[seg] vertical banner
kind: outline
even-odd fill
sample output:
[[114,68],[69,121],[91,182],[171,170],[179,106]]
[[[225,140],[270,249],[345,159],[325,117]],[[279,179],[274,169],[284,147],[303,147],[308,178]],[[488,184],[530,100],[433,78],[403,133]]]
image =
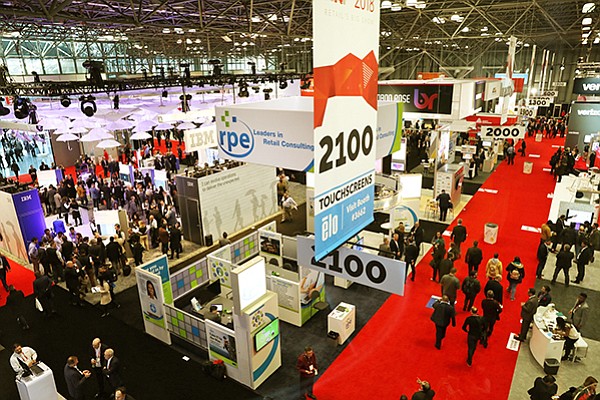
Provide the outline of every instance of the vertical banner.
[[172,304],[173,300],[172,292],[167,261],[167,257],[164,255],[158,258],[136,268],[136,279],[142,312],[144,319],[144,328],[147,333],[168,344],[171,344],[170,334],[167,329],[165,319],[166,312],[165,311],[164,303]]
[[379,0],[313,0],[314,77],[315,86],[314,103],[315,183],[315,214],[316,258],[320,260],[370,223],[373,219],[375,147],[377,120],[378,61],[380,5]]

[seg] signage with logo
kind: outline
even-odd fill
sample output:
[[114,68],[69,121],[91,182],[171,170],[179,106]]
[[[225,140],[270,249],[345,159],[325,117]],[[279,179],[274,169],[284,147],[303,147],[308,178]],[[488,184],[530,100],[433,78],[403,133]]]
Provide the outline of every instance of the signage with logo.
[[563,82],[565,81],[561,82],[554,82],[550,85],[553,87],[565,87],[567,86],[567,82]]
[[553,98],[558,96],[558,91],[554,90],[547,90],[542,93],[542,97],[551,97]]
[[530,97],[527,102],[527,106],[536,106],[547,107],[551,105],[553,103],[554,99],[551,97]]
[[572,148],[576,146],[580,148],[584,148],[586,144],[592,144],[584,142],[589,135],[597,135],[600,125],[600,103],[582,102],[576,102],[571,105],[571,110],[569,118],[568,134],[566,139],[565,146]]
[[590,95],[596,95],[600,94],[600,78],[575,78],[574,83],[573,89],[573,93],[579,94]]
[[378,89],[378,99],[381,101],[404,103],[404,112],[410,112],[452,115],[452,103],[454,87],[453,84],[438,84],[430,85],[424,84],[408,85],[380,82]]
[[217,134],[215,125],[208,126],[203,126],[196,129],[184,130],[184,140],[185,144],[186,152],[191,152],[196,151],[207,148],[217,146]]
[[520,107],[519,110],[519,115],[523,117],[530,118],[532,118],[537,115],[537,106],[533,106],[535,107]]
[[314,72],[315,91],[314,98],[314,130],[315,212],[314,223],[316,239],[316,258],[321,259],[355,235],[373,220],[374,198],[374,171],[376,150],[375,145],[377,130],[377,93],[380,5],[380,1],[313,0]]
[[480,136],[484,139],[521,139],[525,137],[526,130],[524,126],[518,125],[513,126],[487,126],[481,127]]
[[499,80],[489,80],[485,82],[484,100],[487,101],[492,100],[500,97],[501,91],[501,81]]
[[393,259],[378,256],[364,251],[356,250],[345,247],[341,247],[334,251],[326,257],[319,261],[315,260],[315,242],[313,238],[298,236],[297,240],[298,252],[298,262],[299,266],[310,268],[320,272],[384,291],[400,295],[404,295],[404,278],[406,270],[404,262]]

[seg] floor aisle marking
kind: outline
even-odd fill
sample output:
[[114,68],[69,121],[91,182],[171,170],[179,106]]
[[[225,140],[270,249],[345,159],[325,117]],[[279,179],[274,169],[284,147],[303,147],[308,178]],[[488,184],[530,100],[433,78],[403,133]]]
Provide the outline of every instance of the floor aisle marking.
[[551,172],[551,168],[542,168],[543,172]]
[[554,193],[548,193],[547,196],[547,198],[552,199],[554,197]]
[[532,158],[540,158],[542,157],[538,154],[529,154],[529,157]]
[[517,351],[519,350],[520,342],[514,338],[518,335],[516,334],[511,332],[510,336],[507,343],[506,348],[513,351]]
[[554,145],[551,146],[554,148],[560,148],[563,146],[559,145],[554,144]]
[[497,194],[498,192],[498,190],[494,189],[490,189],[480,188],[479,187],[478,192],[481,192],[493,194]]

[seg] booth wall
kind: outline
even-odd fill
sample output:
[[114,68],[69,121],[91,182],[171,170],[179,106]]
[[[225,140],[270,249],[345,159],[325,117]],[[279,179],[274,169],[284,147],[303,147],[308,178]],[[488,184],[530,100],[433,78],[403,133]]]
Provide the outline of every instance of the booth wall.
[[589,103],[577,102],[572,105],[569,120],[568,132],[565,144],[566,147],[573,147],[578,146],[579,149],[583,149],[585,145],[584,140],[587,135],[596,135],[598,132],[598,126],[600,126],[600,103]]
[[26,245],[28,245],[34,237],[39,239],[43,235],[46,224],[44,214],[38,192],[35,188],[29,191],[13,194],[13,200],[17,216],[20,224],[22,236]]
[[178,298],[196,287],[200,286],[209,280],[209,277],[206,258],[204,258],[199,261],[190,265],[190,266],[171,275],[170,279],[173,293],[173,299]]
[[203,234],[205,235],[212,234],[213,238],[221,237],[222,231],[231,233],[239,231],[277,212],[277,199],[275,186],[276,180],[274,168],[255,165],[244,165],[225,171],[200,178],[198,182],[199,186]]
[[207,350],[207,339],[206,335],[205,324],[203,320],[169,305],[165,304],[167,327],[168,331],[172,334],[196,345],[205,350]]
[[233,264],[237,264],[244,260],[256,255],[259,253],[259,236],[258,232],[254,232],[250,235],[249,235],[243,239],[236,242],[231,245],[231,259]]
[[1,233],[0,247],[6,255],[22,264],[28,264],[28,258],[26,248],[23,239],[19,222],[14,205],[12,195],[5,192],[0,192],[0,208],[2,211],[0,214],[0,235]]

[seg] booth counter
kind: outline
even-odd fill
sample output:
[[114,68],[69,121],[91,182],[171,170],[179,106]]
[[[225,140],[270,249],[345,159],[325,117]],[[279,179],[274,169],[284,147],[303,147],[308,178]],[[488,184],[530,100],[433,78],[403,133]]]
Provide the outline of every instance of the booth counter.
[[547,307],[539,307],[534,317],[531,339],[529,343],[530,351],[540,366],[544,367],[544,361],[548,359],[561,360],[563,352],[563,348],[565,341],[554,336],[552,332],[557,317],[562,315],[553,308],[553,304]]

